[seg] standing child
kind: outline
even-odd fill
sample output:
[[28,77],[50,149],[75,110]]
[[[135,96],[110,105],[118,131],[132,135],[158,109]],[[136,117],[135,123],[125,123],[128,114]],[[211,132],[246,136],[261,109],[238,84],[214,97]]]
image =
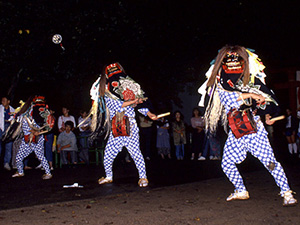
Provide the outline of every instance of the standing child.
[[81,116],[80,116],[78,120],[78,124],[80,124],[79,128],[80,134],[79,133],[80,138],[79,141],[80,147],[80,151],[79,155],[80,159],[84,161],[87,164],[89,164],[89,147],[88,138],[90,134],[90,128],[91,118],[87,118],[88,115],[86,111],[82,110],[80,113]]
[[290,108],[286,109],[286,122],[285,131],[284,133],[286,137],[288,144],[288,149],[290,154],[292,155],[293,153],[296,154],[297,154],[298,149],[297,151],[296,137],[297,127],[297,122],[296,118],[292,115],[292,112]]
[[194,108],[193,111],[193,116],[191,119],[191,124],[193,129],[192,136],[192,153],[191,160],[194,160],[195,155],[198,159],[199,160],[206,160],[206,156],[207,155],[203,154],[203,145],[205,133],[204,130],[204,119],[201,115],[200,111],[198,108]]
[[162,157],[160,158],[164,159],[166,155],[169,159],[171,158],[170,151],[170,146],[169,129],[169,125],[168,120],[163,117],[164,118],[159,119],[158,123],[157,124],[157,139],[156,146],[158,150],[158,154]]

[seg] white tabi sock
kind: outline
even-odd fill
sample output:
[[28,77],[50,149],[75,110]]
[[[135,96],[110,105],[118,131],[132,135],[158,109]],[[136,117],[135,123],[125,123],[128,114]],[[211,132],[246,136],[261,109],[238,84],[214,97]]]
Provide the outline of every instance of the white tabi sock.
[[293,148],[295,155],[297,152],[297,144],[295,143],[293,143]]
[[292,144],[288,144],[288,147],[290,154],[293,154],[293,145]]

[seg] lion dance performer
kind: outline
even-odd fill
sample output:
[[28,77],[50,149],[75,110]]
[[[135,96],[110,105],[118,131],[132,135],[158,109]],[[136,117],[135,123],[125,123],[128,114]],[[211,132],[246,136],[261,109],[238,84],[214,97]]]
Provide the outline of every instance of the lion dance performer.
[[[99,184],[111,183],[113,180],[113,175],[112,170],[113,162],[119,152],[121,152],[123,147],[126,147],[130,155],[134,161],[139,173],[139,179],[138,184],[140,187],[144,187],[148,186],[148,182],[146,174],[144,158],[143,157],[140,150],[139,135],[139,130],[135,118],[135,106],[138,110],[138,112],[146,116],[148,116],[153,120],[157,120],[156,115],[149,111],[149,105],[146,100],[145,95],[139,84],[129,77],[119,63],[114,63],[105,67],[101,75],[93,85],[91,89],[91,97],[93,101],[92,112],[93,115],[91,128],[94,132],[91,136],[91,140],[104,131],[109,135],[104,154],[104,165],[106,176],[99,179]],[[127,120],[126,132],[123,128]]]
[[265,67],[254,52],[241,46],[224,46],[219,52],[206,75],[208,79],[198,90],[203,95],[199,105],[203,105],[206,93],[207,106],[205,113],[206,127],[206,131],[214,133],[220,120],[225,128],[228,121],[230,130],[225,144],[221,166],[225,174],[235,187],[235,191],[225,200],[230,201],[238,199],[249,199],[249,194],[244,184],[236,165],[244,161],[248,152],[258,159],[273,176],[277,185],[281,189],[280,194],[283,198],[283,206],[295,205],[297,201],[293,196],[292,192],[288,184],[287,178],[281,164],[275,159],[273,151],[268,139],[266,130],[259,117],[264,115],[266,124],[271,125],[276,121],[271,121],[271,117],[277,116],[279,112],[279,107],[273,92],[266,87],[264,79],[266,75],[263,71]]
[[[22,137],[22,141],[19,148],[16,158],[17,171],[12,177],[24,177],[23,160],[33,151],[45,170],[45,174],[41,178],[45,180],[53,178],[50,171],[49,165],[44,155],[44,138],[43,133],[46,133],[52,129],[54,125],[54,117],[51,115],[45,102],[45,96],[36,96],[34,97],[30,97],[27,101],[22,107],[19,112],[15,114],[15,118],[12,122],[10,131],[12,136],[18,137]],[[22,135],[21,130],[23,134],[23,138]]]

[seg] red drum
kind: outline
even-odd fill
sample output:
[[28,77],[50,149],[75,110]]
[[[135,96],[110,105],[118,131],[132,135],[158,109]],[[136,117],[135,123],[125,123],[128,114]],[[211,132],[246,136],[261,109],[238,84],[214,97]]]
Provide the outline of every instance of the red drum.
[[227,115],[229,125],[234,135],[237,139],[245,135],[258,132],[257,131],[256,123],[254,120],[252,112],[248,109],[247,109],[240,111],[236,109],[231,109]]
[[121,113],[116,113],[116,114],[112,119],[112,132],[114,137],[123,136],[130,136],[130,125],[129,118],[123,114],[125,113],[123,112]]
[[32,135],[32,139],[30,140],[31,136],[30,138],[30,135],[24,135],[24,140],[26,144],[27,144],[31,141],[31,143],[33,143],[37,144],[38,142],[39,137],[37,136]]

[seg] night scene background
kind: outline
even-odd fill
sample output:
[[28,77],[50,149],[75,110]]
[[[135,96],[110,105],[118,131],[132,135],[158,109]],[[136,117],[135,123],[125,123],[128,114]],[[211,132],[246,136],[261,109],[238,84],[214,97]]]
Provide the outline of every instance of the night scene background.
[[[119,61],[128,75],[138,82],[149,96],[158,114],[182,107],[189,112],[198,104],[199,96],[196,91],[204,81],[204,75],[219,49],[226,44],[236,44],[255,49],[266,67],[267,83],[271,88],[274,83],[286,82],[288,77],[281,73],[271,73],[278,69],[283,72],[287,68],[297,68],[300,64],[299,53],[299,7],[296,1],[230,1],[218,0],[206,1],[202,0],[194,1],[119,0],[93,1],[84,0],[44,1],[0,1],[0,27],[1,33],[0,52],[0,71],[1,95],[11,95],[12,105],[17,108],[19,100],[25,100],[31,95],[40,94],[45,96],[50,106],[60,115],[62,106],[65,105],[71,109],[71,114],[77,115],[80,109],[89,110],[91,104],[89,89],[100,73],[105,64]],[[60,34],[65,51],[59,46],[52,43],[53,34]],[[287,97],[286,93],[280,93],[281,97]]]

